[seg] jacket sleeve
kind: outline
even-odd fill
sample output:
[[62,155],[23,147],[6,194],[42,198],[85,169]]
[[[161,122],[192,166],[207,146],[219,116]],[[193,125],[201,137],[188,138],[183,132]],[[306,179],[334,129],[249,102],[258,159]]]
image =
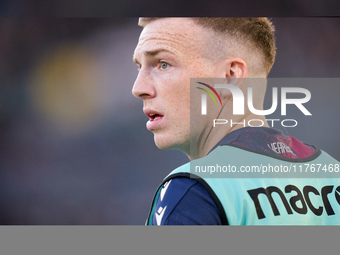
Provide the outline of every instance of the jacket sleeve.
[[161,187],[159,195],[155,204],[154,213],[152,216],[152,225],[222,225],[218,208],[207,190],[199,183],[193,179],[182,177],[174,178],[168,181]]

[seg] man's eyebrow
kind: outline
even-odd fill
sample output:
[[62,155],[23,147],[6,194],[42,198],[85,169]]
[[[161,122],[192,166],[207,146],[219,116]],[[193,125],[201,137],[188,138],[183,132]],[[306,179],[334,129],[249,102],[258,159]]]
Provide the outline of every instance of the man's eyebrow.
[[145,51],[144,54],[145,55],[155,56],[160,53],[162,52],[166,52],[169,53],[174,54],[173,52],[167,49],[160,48],[162,49],[151,50],[153,51]]
[[[155,56],[162,52],[166,52],[171,54],[175,54],[171,51],[166,49],[161,48],[163,49],[158,49],[149,51],[145,51],[143,54],[147,56]],[[138,64],[140,64],[136,58],[137,57],[133,56],[133,61]]]

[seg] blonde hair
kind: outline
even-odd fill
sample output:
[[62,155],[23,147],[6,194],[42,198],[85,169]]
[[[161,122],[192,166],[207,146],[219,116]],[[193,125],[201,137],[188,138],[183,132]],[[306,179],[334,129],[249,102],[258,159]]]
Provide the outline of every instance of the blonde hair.
[[[194,17],[192,18],[199,26],[210,29],[221,35],[228,36],[228,38],[232,38],[244,45],[246,44],[257,49],[262,55],[264,60],[263,63],[266,73],[268,74],[274,63],[276,54],[275,37],[274,33],[275,29],[271,21],[267,18],[256,17],[238,18],[216,18],[204,17],[198,18]],[[149,23],[159,18],[143,18],[145,17],[139,19],[138,25],[144,27]]]

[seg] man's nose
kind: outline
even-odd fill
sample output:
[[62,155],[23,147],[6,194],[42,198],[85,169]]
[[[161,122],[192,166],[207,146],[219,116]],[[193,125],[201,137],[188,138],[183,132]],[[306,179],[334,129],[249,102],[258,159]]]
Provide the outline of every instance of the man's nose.
[[143,99],[148,98],[154,97],[155,95],[155,91],[152,80],[147,73],[141,70],[140,70],[134,84],[132,89],[132,93],[135,97]]

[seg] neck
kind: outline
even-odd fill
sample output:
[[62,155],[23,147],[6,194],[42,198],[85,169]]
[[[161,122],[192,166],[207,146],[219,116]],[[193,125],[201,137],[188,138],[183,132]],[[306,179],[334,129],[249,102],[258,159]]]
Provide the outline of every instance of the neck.
[[[228,123],[220,124],[216,124],[214,128],[212,125],[204,131],[198,141],[191,144],[190,149],[190,153],[186,153],[189,159],[192,160],[204,157],[210,152],[212,148],[228,134],[232,132],[241,128],[247,127],[251,126],[249,124],[254,126],[258,126],[269,127],[269,126],[264,116],[255,115],[250,113],[249,115],[240,117],[241,118],[236,118],[232,120],[228,120]],[[257,120],[252,123],[248,123],[252,120]]]

